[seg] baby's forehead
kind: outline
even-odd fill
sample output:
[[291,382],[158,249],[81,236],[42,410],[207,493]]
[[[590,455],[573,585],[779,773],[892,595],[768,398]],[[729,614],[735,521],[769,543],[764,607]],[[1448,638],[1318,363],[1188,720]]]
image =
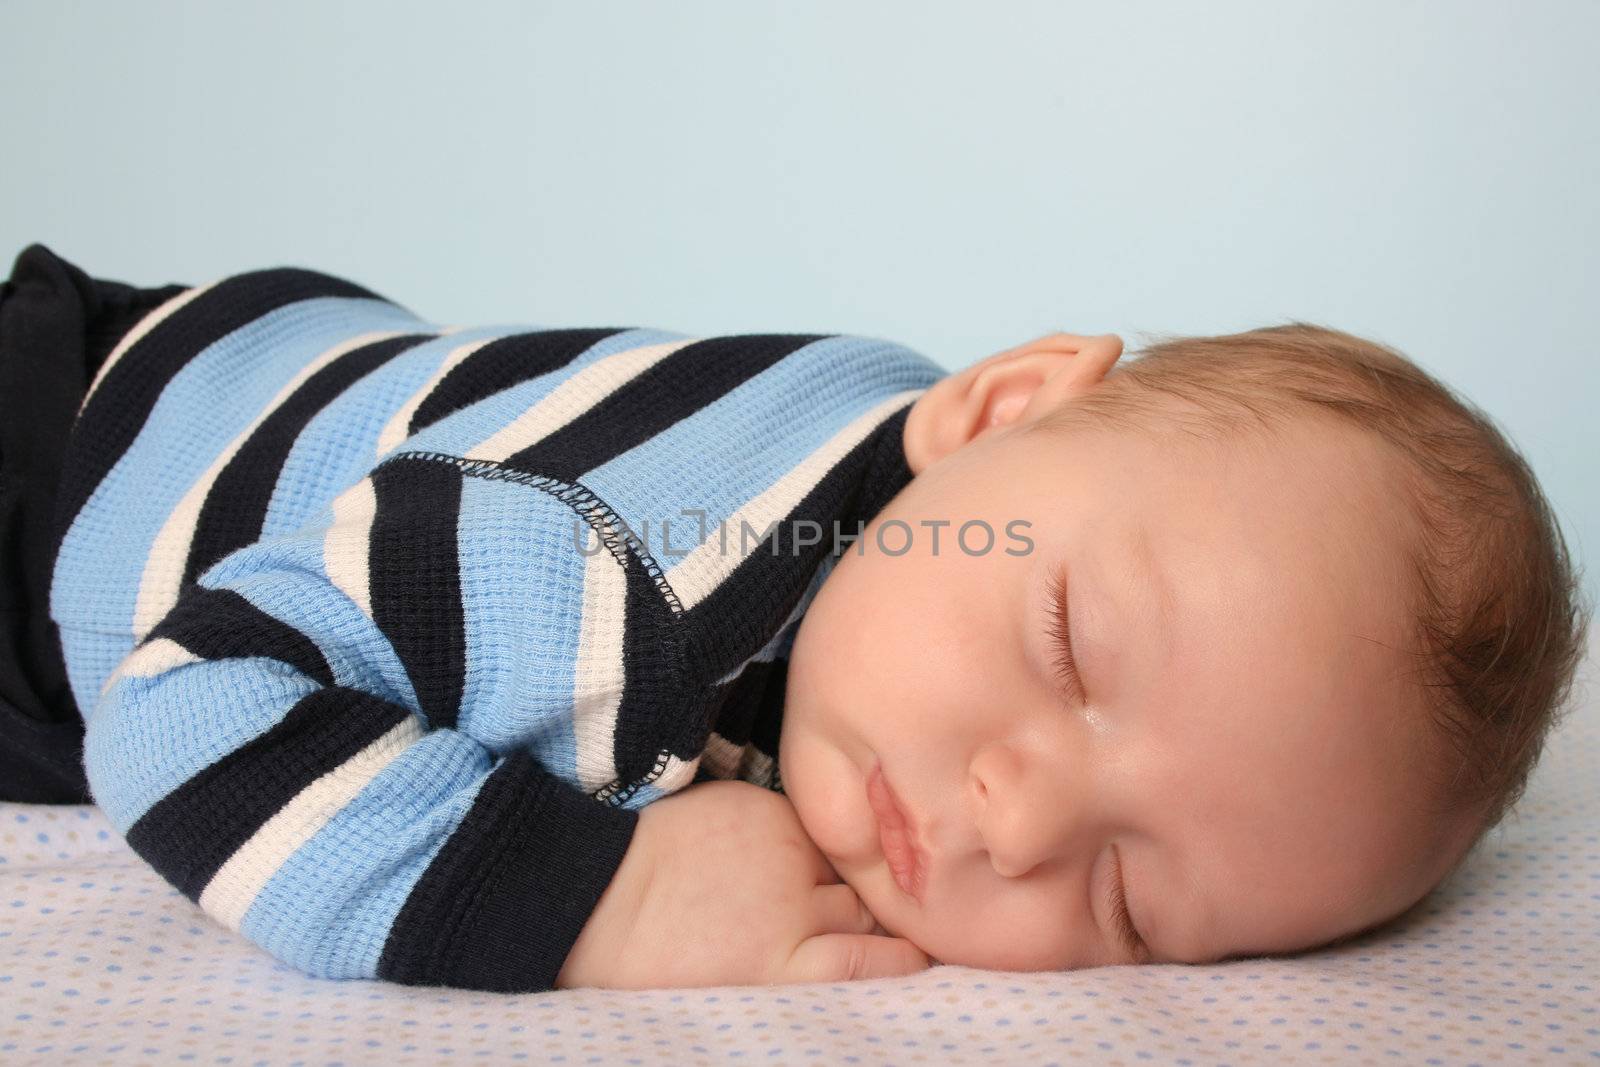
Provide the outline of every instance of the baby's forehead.
[[1401,475],[1400,456],[1377,432],[1332,415],[1324,409],[1302,406],[1263,408],[1260,419],[1225,410],[1209,411],[1199,418],[1189,415],[1143,423],[1145,433],[1167,454],[1187,454],[1203,462],[1225,461],[1284,470],[1304,481],[1320,482],[1331,476],[1347,476],[1368,485],[1381,485]]
[[1324,539],[1334,530],[1345,543],[1364,537],[1380,549],[1416,543],[1411,471],[1394,451],[1378,436],[1329,418],[1309,416],[1266,426],[1243,424],[1229,429],[1196,428],[1184,421],[1130,422],[1098,418],[1067,434],[1043,433],[1029,447],[998,455],[1013,467],[1042,464],[1057,471],[1047,484],[1060,487],[1060,505],[1097,522],[1105,513],[1137,514],[1144,523],[1231,524],[1225,536],[1260,541],[1293,525],[1292,536],[1305,540]]

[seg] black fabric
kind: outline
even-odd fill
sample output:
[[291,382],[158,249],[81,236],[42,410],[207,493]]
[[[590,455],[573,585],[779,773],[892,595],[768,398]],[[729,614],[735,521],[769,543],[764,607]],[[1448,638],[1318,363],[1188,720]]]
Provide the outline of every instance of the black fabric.
[[571,948],[621,864],[639,822],[639,811],[600,804],[558,779],[524,749],[506,755],[478,791],[457,832],[447,838],[394,919],[377,965],[377,978],[397,983],[517,993],[552,990]]
[[786,656],[767,661],[755,660],[748,662],[735,677],[718,688],[710,714],[714,717],[716,733],[740,749],[754,741],[759,750],[776,762],[789,665]]
[[582,481],[584,475],[683,420],[812,341],[824,339],[824,335],[769,335],[724,336],[697,340],[671,353],[632,378],[547,436],[508,457],[503,465],[570,483]]
[[490,396],[564,367],[608,337],[627,332],[627,328],[587,328],[526,332],[498,338],[483,345],[454,366],[417,407],[407,427],[407,436],[415,434],[454,413]]
[[375,503],[368,550],[369,594],[373,623],[390,638],[407,672],[423,714],[431,729],[456,728],[467,677],[467,640],[465,615],[460,600],[461,575],[458,532],[461,509],[463,475],[457,466],[441,463],[380,466],[371,476]]
[[184,284],[145,288],[94,278],[37,242],[18,253],[9,279],[0,284],[0,800],[58,804],[91,803],[82,763],[83,719],[68,686],[57,627],[47,612],[50,581],[57,546],[54,519],[59,473],[77,408],[95,374],[118,340],[151,310],[185,290]]
[[166,637],[199,659],[272,658],[289,665],[325,687],[335,685],[335,675],[320,646],[299,630],[258,607],[233,588],[210,588],[198,585],[187,589],[145,638],[147,642]]

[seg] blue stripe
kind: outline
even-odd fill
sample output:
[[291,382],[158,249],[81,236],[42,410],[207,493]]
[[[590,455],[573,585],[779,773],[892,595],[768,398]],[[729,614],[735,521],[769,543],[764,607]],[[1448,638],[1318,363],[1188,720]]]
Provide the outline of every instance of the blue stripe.
[[454,349],[475,340],[496,338],[523,328],[502,326],[460,331],[416,345],[353,384],[309,421],[296,439],[279,472],[263,526],[263,537],[296,529],[343,490],[363,478],[375,466],[378,437],[393,415],[424,385]]
[[574,510],[541,490],[515,482],[467,477],[462,488],[459,570],[464,605],[467,672],[459,720],[461,728],[500,754],[517,747],[528,748],[550,771],[577,785],[573,724],[574,680],[579,646],[586,558],[573,547]]
[[275,725],[303,697],[321,685],[280,661],[261,657],[189,663],[150,678],[119,678],[97,709],[92,726],[86,731],[84,759],[93,797],[123,835],[154,804],[208,766]]
[[93,716],[100,688],[116,667],[136,647],[132,634],[60,625],[59,632],[68,680],[77,707],[86,724]]
[[154,539],[182,496],[282,387],[323,351],[365,330],[414,330],[420,323],[409,313],[387,302],[341,298],[318,298],[286,306],[221,339],[192,360],[164,388],[144,427],[77,515],[61,544],[52,582],[51,615],[63,624],[131,630],[139,583]]
[[389,930],[414,886],[467,815],[494,765],[483,747],[456,731],[440,730],[426,735],[398,756],[272,875],[245,914],[240,931],[290,965],[322,978],[374,978]]
[[[649,546],[651,553],[667,570],[702,540],[698,519],[681,514],[683,509],[705,509],[705,540],[718,541],[717,523],[728,521],[738,509],[774,484],[843,427],[886,397],[905,390],[926,387],[947,373],[931,360],[899,345],[876,339],[849,336],[828,338],[803,347],[695,413],[582,477],[582,481],[610,504]],[[738,554],[740,532],[735,522],[726,529],[727,552]],[[668,536],[663,537],[661,519],[669,520]],[[717,478],[706,478],[706,470],[718,470]]]
[[606,338],[555,372],[536,377],[457,411],[417,433],[403,447],[407,450],[427,450],[462,455],[513,421],[579,371],[609,356],[631,349],[683,339],[684,335],[656,329],[632,329]]

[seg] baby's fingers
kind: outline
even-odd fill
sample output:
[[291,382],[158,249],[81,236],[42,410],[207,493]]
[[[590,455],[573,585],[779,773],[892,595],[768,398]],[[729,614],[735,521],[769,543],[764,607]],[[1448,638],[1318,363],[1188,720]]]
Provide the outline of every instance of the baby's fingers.
[[878,923],[852,887],[844,883],[817,886],[813,891],[812,897],[815,908],[816,929],[820,932],[857,933],[862,934],[874,932]]
[[931,965],[929,957],[909,941],[899,938],[866,934],[828,933],[814,936],[801,943],[792,955],[779,982],[788,983],[823,982],[902,976],[926,969]]

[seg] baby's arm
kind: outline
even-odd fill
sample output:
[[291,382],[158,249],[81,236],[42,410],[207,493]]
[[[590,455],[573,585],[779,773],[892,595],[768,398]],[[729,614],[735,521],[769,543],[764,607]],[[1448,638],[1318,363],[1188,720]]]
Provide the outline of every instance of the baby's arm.
[[[300,970],[316,975],[505,991],[547,990],[629,847],[639,814],[595,801],[521,750],[500,755],[472,733],[469,715],[429,721],[446,685],[430,667],[428,614],[445,608],[418,592],[415,615],[383,628],[328,574],[327,559],[366,541],[361,529],[344,529],[328,513],[289,536],[264,539],[225,556],[190,586],[109,679],[86,725],[85,764],[94,798],[135,851],[208,914]],[[418,515],[439,508],[423,484],[401,494]],[[421,585],[427,560],[411,559]]]
[[[517,992],[573,985],[652,987],[730,982],[838,980],[921,969],[928,959],[906,942],[873,934],[875,923],[805,835],[788,800],[748,783],[706,782],[635,812],[599,802],[543,766],[522,747],[496,752],[479,733],[505,726],[508,708],[455,706],[456,694],[507,690],[450,679],[446,642],[461,630],[454,581],[439,582],[439,553],[408,540],[430,515],[453,514],[449,501],[430,496],[449,482],[425,477],[384,485],[389,525],[404,531],[396,543],[371,542],[390,578],[407,583],[404,614],[375,621],[363,590],[370,510],[337,505],[292,534],[256,541],[225,556],[179,593],[177,601],[110,676],[86,726],[85,762],[93,797],[140,857],[217,921],[240,932],[284,962],[312,975]],[[347,503],[374,492],[370,476],[340,498]],[[499,480],[491,489],[528,492]]]

